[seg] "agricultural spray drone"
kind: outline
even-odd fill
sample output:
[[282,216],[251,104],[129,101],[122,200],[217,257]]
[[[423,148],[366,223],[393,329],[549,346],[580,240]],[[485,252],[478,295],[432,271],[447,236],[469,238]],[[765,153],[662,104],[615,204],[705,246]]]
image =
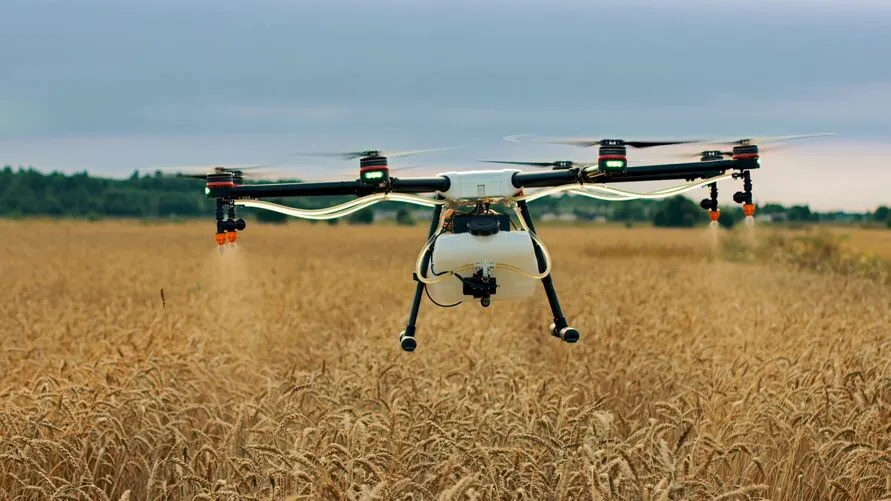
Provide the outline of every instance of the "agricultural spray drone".
[[[399,336],[402,349],[409,352],[416,350],[416,324],[423,292],[438,307],[453,307],[471,298],[486,308],[494,300],[509,300],[530,297],[542,282],[553,316],[550,333],[568,343],[576,343],[581,335],[565,319],[551,275],[552,261],[545,244],[537,237],[528,202],[539,198],[565,192],[608,201],[667,198],[702,187],[709,188],[709,195],[700,204],[715,222],[718,218],[717,182],[730,179],[742,179],[742,189],[732,196],[748,218],[754,216],[750,171],[760,167],[758,140],[718,141],[635,141],[616,139],[528,139],[532,141],[600,148],[596,163],[490,161],[551,169],[528,172],[513,168],[444,172],[432,177],[397,177],[389,167],[387,157],[404,156],[422,151],[387,154],[377,150],[337,154],[346,159],[359,159],[358,179],[345,181],[245,184],[242,170],[221,168],[200,176],[206,180],[205,195],[216,200],[217,244],[235,242],[239,231],[245,230],[245,221],[236,216],[236,206],[269,210],[300,218],[320,220],[343,217],[382,201],[404,202],[434,208],[427,239],[417,257],[412,278],[417,282],[407,324]],[[700,152],[698,161],[640,166],[628,166],[626,148],[644,148],[693,143],[724,144],[732,150],[713,149]],[[323,209],[297,209],[259,199],[313,196],[358,196],[349,202]],[[606,186],[614,182],[684,180],[684,184],[644,194]],[[522,228],[517,228],[510,213],[514,212]],[[520,136],[509,136],[506,140],[520,142]],[[809,136],[774,138],[770,140],[785,140]]]

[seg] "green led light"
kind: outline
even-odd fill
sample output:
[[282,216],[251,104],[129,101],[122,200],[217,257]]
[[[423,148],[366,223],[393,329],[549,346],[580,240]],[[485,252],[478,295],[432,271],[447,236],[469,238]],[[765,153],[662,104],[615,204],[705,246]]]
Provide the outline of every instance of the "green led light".
[[625,166],[625,162],[621,160],[607,160],[604,165],[608,168],[622,168]]
[[210,189],[209,187],[205,187],[204,191],[206,196],[210,194]]
[[382,171],[368,171],[363,174],[364,179],[382,179],[384,176],[384,172]]

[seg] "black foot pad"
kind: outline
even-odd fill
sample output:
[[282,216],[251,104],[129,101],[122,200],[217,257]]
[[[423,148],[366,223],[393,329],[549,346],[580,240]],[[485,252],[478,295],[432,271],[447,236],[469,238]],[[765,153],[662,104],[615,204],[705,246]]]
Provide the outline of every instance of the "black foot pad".
[[407,352],[412,352],[416,349],[417,345],[417,341],[415,340],[414,336],[408,336],[403,333],[400,334],[400,344],[403,350]]

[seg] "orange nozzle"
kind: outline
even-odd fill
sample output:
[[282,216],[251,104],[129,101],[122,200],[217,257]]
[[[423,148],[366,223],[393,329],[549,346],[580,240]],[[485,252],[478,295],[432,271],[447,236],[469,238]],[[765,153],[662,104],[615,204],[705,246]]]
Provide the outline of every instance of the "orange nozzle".
[[225,244],[226,240],[226,234],[224,233],[216,233],[215,236],[216,241],[218,245],[222,245]]
[[750,217],[754,215],[755,211],[755,205],[753,204],[744,204],[743,207],[743,211],[745,215],[745,216]]
[[237,233],[233,231],[232,232],[228,232],[227,236],[228,240],[228,242],[233,243],[235,243],[237,238]]
[[710,210],[709,213],[710,220],[713,222],[717,222],[719,218],[720,210]]

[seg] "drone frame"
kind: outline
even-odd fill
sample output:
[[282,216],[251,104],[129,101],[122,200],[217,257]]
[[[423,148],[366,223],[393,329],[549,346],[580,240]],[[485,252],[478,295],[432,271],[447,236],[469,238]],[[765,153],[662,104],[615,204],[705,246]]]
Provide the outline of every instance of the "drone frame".
[[[728,179],[743,179],[743,190],[735,193],[732,199],[741,205],[746,216],[754,216],[750,171],[761,167],[758,146],[747,142],[733,147],[729,160],[725,151],[704,151],[699,161],[637,166],[628,166],[623,154],[601,154],[598,163],[576,166],[569,162],[557,163],[553,170],[533,172],[512,169],[451,172],[429,177],[391,177],[384,159],[375,154],[372,162],[363,162],[358,180],[348,181],[241,184],[243,179],[239,171],[219,170],[206,176],[205,196],[216,200],[217,243],[236,242],[236,231],[243,231],[246,225],[243,219],[236,219],[236,206],[260,208],[308,219],[329,219],[341,217],[385,200],[406,202],[435,208],[428,234],[428,244],[437,232],[446,203],[504,201],[511,203],[527,229],[535,238],[535,228],[528,201],[562,192],[567,192],[612,201],[664,198],[702,187],[710,188],[710,197],[699,204],[707,210],[713,223],[718,219],[717,182]],[[405,330],[400,333],[400,343],[403,350],[411,353],[416,347],[416,325],[425,284],[418,275],[426,276],[432,253],[431,245],[426,245],[413,277],[417,284]],[[552,312],[551,334],[569,343],[576,343],[580,336],[577,330],[569,326],[557,295],[553,279],[549,270],[541,280]],[[323,209],[298,209],[260,200],[264,198],[273,198],[352,195],[359,198],[337,206]],[[637,193],[603,186],[621,182],[684,180],[686,184],[649,193]],[[547,253],[536,236],[533,247],[540,274],[548,270]],[[526,195],[524,190],[536,188],[542,191]],[[423,197],[422,194],[433,194],[435,198]]]

